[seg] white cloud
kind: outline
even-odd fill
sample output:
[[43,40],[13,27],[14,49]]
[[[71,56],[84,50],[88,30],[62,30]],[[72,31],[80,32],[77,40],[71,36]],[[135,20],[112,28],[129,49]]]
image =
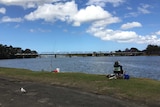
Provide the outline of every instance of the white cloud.
[[61,0],[0,0],[0,4],[9,5],[14,5],[21,6],[25,8],[34,8],[38,6],[39,5],[41,5],[45,3],[51,3],[59,1],[63,1]]
[[28,30],[32,33],[37,32],[47,33],[45,32],[51,32],[51,30],[39,28],[35,29],[32,29]]
[[36,10],[25,16],[25,19],[33,21],[35,20],[42,19],[48,22],[53,22],[57,20],[65,21],[70,22],[72,17],[74,16],[72,15],[75,15],[77,11],[77,6],[74,1],[70,1],[72,2],[61,3],[51,4],[45,4],[41,6],[38,7],[37,10]]
[[88,5],[98,5],[102,7],[103,7],[107,4],[105,3],[109,3],[113,4],[114,8],[115,7],[119,5],[125,1],[126,0],[89,0],[87,4]]
[[[108,12],[104,10],[104,9],[99,6],[95,6],[91,5],[92,6],[89,6],[84,9],[82,9],[76,14],[75,15],[73,19],[75,21],[74,24],[75,25],[79,25],[80,27],[81,23],[87,22],[99,21],[101,21],[99,22],[104,24],[106,23],[112,23],[112,15]],[[95,23],[95,24],[99,24],[100,23]],[[107,21],[108,19],[108,22]]]
[[144,36],[138,36],[138,38],[134,40],[137,42],[135,43],[148,44],[160,45],[160,38],[159,38],[155,35],[148,35]]
[[147,35],[143,36],[139,35],[135,32],[133,31],[125,31],[117,30],[107,29],[103,27],[95,27],[91,26],[87,31],[87,33],[89,33],[94,36],[100,38],[102,40],[107,41],[111,41],[130,43],[146,44],[153,44],[160,45],[160,38],[159,38],[155,35]]
[[137,7],[137,11],[135,12],[131,12],[125,15],[125,17],[136,17],[142,14],[150,14],[152,12],[148,9],[153,8],[151,5],[145,4],[141,4]]
[[136,27],[142,27],[141,23],[137,22],[130,22],[132,23],[127,23],[122,25],[121,28],[122,29],[127,30],[125,29],[130,29]]
[[160,35],[160,30],[155,33],[156,35]]
[[92,27],[105,27],[110,24],[117,23],[121,21],[118,17],[113,17],[111,16],[103,20],[96,21],[92,23]]
[[100,38],[100,39],[108,41],[108,40],[120,42],[130,42],[134,40],[136,37],[137,39],[137,34],[135,32],[131,31],[122,31],[118,30],[114,31],[115,30],[109,29],[99,28],[91,27],[87,32],[95,36],[96,37]]
[[141,13],[145,14],[149,14],[151,12],[147,9],[150,8],[151,8],[151,6],[147,4],[142,4],[140,5],[142,6],[138,7],[138,11]]
[[144,8],[138,7],[138,11],[141,13],[146,14],[150,13],[150,11]]
[[6,9],[4,8],[0,8],[0,13],[5,14],[6,13]]
[[79,26],[83,23],[88,22],[94,22],[93,24],[97,26],[100,25],[104,24],[106,27],[106,23],[107,24],[115,23],[119,21],[119,18],[117,17],[113,17],[109,12],[104,10],[103,8],[99,6],[95,6],[91,5],[92,6],[87,6],[86,8],[78,10],[78,8],[74,1],[70,1],[72,2],[61,3],[51,4],[45,4],[41,6],[38,7],[37,10],[36,10],[25,16],[25,19],[33,21],[36,20],[42,19],[48,22],[54,22],[58,20],[64,21],[66,22],[73,23],[74,26]]
[[125,18],[130,17],[136,17],[140,14],[137,12],[132,12],[128,13],[124,16]]
[[7,16],[4,16],[1,20],[0,22],[2,23],[11,22],[22,22],[24,20],[21,18],[11,18]]

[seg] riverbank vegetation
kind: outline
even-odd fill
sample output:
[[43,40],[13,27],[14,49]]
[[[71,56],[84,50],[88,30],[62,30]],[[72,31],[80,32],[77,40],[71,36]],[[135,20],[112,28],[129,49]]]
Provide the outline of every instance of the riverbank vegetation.
[[62,73],[44,72],[36,72],[24,69],[3,68],[0,68],[0,77],[4,77],[16,79],[18,81],[26,81],[42,83],[53,85],[56,85],[68,87],[76,89],[93,93],[105,95],[114,97],[120,99],[124,99],[146,104],[149,105],[149,104],[160,105],[160,81],[153,80],[149,79],[139,78],[132,78],[128,80],[121,79],[111,80],[110,80],[104,75],[87,74],[81,73],[73,73],[67,72],[69,73]]
[[121,50],[115,51],[115,55],[122,56],[138,56],[145,55],[149,56],[156,55],[160,56],[160,46],[156,45],[148,45],[145,50],[138,50],[138,49],[133,47],[129,49],[127,47],[125,50]]
[[31,58],[39,56],[35,54],[38,54],[35,50],[31,51],[33,50],[27,49],[24,50],[19,47],[16,47],[4,45],[0,44],[0,59],[7,59],[22,58]]

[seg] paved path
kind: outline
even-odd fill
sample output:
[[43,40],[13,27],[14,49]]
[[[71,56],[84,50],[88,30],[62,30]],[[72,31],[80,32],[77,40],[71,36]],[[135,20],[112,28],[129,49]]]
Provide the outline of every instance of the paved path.
[[[38,83],[27,82],[23,82],[13,79],[4,78],[0,77],[0,107],[138,107],[138,106],[142,107],[142,105],[136,105],[136,104],[118,100],[111,97],[93,94],[85,92],[84,92],[74,89],[63,87],[51,85],[42,84]],[[24,93],[20,92],[20,87],[23,87],[28,92]]]

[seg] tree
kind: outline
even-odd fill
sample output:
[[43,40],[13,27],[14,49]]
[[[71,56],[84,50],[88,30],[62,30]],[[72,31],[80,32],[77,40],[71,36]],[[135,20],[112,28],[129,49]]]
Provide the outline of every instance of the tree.
[[30,49],[26,49],[25,48],[24,53],[31,53],[31,50]]
[[125,50],[125,52],[129,52],[130,51],[127,47]]
[[33,54],[34,55],[29,55],[28,58],[30,58],[38,56],[38,54],[35,50],[33,51],[32,51],[29,49],[22,50],[21,48],[17,47],[16,48],[10,45],[10,46],[0,44],[0,59],[6,59],[21,58],[21,57],[24,58],[21,56],[17,57],[16,53],[17,55],[17,53],[20,54],[25,53],[29,54]]
[[37,51],[34,50],[30,53],[37,54],[38,54]]
[[132,47],[130,50],[130,52],[138,52],[140,51],[136,48]]
[[154,45],[148,45],[146,49],[146,54],[149,55],[160,55],[160,46]]

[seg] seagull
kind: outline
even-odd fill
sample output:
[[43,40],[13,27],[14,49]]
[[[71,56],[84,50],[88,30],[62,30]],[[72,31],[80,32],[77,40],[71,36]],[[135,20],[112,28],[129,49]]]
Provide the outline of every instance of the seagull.
[[20,90],[22,93],[26,93],[26,90],[24,88],[20,88]]

